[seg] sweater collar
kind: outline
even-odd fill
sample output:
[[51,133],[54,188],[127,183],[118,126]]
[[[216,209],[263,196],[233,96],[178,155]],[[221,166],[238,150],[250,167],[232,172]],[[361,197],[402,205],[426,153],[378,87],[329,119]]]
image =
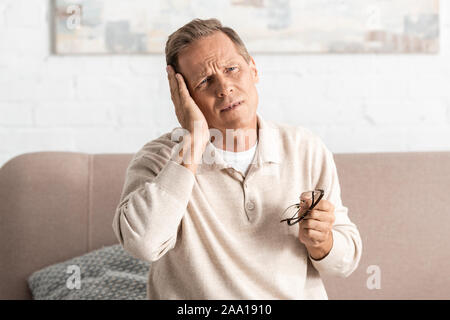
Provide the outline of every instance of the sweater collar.
[[259,151],[257,148],[257,155],[260,162],[265,163],[275,163],[279,164],[281,160],[281,148],[281,138],[279,130],[277,126],[273,122],[267,121],[258,113],[257,113],[259,136]]
[[[267,121],[257,112],[256,114],[258,126],[258,144],[254,160],[255,165],[260,166],[265,163],[272,163],[279,164],[281,158],[280,153],[281,141],[278,129],[274,123]],[[215,146],[209,141],[202,157],[202,163],[198,166],[197,173],[198,174],[206,170],[209,170],[213,168],[220,169],[227,168],[230,166],[224,160],[218,152],[215,152]]]

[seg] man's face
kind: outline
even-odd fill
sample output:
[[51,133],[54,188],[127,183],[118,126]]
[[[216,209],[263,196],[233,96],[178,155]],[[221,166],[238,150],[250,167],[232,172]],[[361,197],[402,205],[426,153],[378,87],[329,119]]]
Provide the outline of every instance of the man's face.
[[[249,65],[238,52],[233,42],[223,32],[216,32],[210,36],[198,40],[180,52],[178,60],[180,70],[178,70],[183,76],[192,97],[204,115],[210,128],[225,129],[256,129],[256,111],[258,103],[258,95],[255,85],[259,80],[255,64],[252,57]],[[227,105],[241,101],[240,105],[230,110],[223,110]]]

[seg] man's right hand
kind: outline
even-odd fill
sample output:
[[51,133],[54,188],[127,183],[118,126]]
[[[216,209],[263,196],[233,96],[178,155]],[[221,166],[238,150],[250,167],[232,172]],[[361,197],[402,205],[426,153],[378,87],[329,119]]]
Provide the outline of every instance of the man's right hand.
[[[190,132],[189,137],[183,137],[183,141],[186,141],[189,145],[183,147],[184,150],[190,150],[192,151],[189,164],[184,162],[181,163],[195,174],[196,168],[210,138],[209,128],[206,120],[201,110],[190,95],[183,77],[180,73],[175,73],[175,72],[171,65],[167,65],[167,71],[171,95],[171,96],[175,109],[176,116],[181,126]],[[201,131],[194,133],[194,128]],[[179,156],[183,157],[183,151],[181,151]],[[194,143],[194,139],[198,140]]]

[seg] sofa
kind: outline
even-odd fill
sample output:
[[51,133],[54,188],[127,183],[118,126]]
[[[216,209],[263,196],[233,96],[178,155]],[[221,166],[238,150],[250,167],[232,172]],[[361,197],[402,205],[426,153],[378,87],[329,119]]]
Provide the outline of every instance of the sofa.
[[[406,152],[402,153],[359,153],[334,155],[340,180],[343,204],[349,208],[349,216],[359,229],[363,243],[363,253],[358,269],[347,278],[337,278],[323,277],[329,299],[450,299],[450,195],[450,152]],[[112,220],[121,193],[127,167],[133,154],[92,154],[68,152],[34,152],[16,156],[3,165],[0,170],[0,299],[31,299],[32,295],[27,285],[27,278],[35,271],[50,265],[84,254],[101,247],[118,243],[112,229]]]

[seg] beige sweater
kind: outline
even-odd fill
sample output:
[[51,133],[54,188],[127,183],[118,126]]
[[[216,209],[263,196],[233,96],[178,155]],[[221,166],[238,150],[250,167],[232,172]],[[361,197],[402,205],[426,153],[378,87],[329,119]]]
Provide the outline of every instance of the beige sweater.
[[[147,298],[152,299],[327,299],[327,295],[319,274],[327,274],[346,277],[356,269],[361,255],[362,245],[358,229],[348,218],[348,210],[341,202],[339,181],[332,153],[326,148],[321,139],[306,128],[275,123],[264,119],[258,114],[259,141],[254,161],[245,177],[239,172],[230,167],[216,154],[215,161],[205,161],[199,166],[195,175],[176,161],[174,156],[178,143],[171,140],[171,133],[167,133],[143,146],[130,162],[122,195],[113,220],[113,229],[120,242],[128,252],[137,258],[152,262],[148,279]],[[325,198],[335,205],[335,223],[333,227],[334,246],[326,257],[316,261],[309,256],[305,247],[298,239],[298,224],[291,226],[280,222],[280,215],[286,207],[299,201],[299,193],[316,188],[325,188]],[[214,147],[210,142],[203,156]]]

